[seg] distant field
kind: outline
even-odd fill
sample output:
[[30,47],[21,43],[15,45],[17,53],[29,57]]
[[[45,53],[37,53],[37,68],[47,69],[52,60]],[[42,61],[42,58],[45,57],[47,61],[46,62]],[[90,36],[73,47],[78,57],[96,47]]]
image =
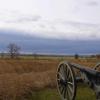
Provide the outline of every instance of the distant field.
[[[83,58],[75,60],[74,58],[62,57],[58,58],[60,57],[55,58],[53,57],[51,58],[48,57],[44,59],[40,58],[31,58],[11,59],[0,59],[0,100],[56,100],[57,97],[57,100],[60,100],[58,93],[56,89],[56,72],[58,64],[63,60],[69,61],[72,62],[76,62],[76,63],[84,65],[89,67],[93,67],[99,60],[100,59],[84,58]],[[91,91],[87,88],[80,86],[77,98],[77,100],[90,100],[90,99],[90,98],[94,98],[94,94],[88,91]],[[94,100],[95,99],[91,99],[92,100]],[[37,99],[34,99],[35,98]],[[86,98],[88,99],[85,99]]]

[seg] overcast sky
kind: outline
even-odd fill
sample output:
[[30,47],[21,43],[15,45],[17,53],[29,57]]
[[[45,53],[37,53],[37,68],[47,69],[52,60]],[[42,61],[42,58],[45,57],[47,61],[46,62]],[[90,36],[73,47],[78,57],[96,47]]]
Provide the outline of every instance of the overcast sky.
[[[44,37],[49,38],[68,39],[75,39],[91,40],[100,39],[100,0],[0,0],[0,29],[7,30],[14,30],[23,31],[23,34],[28,34],[28,35]],[[22,31],[21,33],[18,34],[22,34]]]

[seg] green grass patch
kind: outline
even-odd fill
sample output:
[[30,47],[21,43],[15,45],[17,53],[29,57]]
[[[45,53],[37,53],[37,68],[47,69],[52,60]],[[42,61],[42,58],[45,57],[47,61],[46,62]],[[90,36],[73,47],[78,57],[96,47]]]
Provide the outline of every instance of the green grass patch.
[[96,96],[95,98],[95,94],[94,91],[90,89],[87,85],[78,85],[76,97],[76,100],[95,100]]
[[33,92],[32,97],[33,98],[29,100],[61,100],[58,93],[56,89],[45,89],[37,92]]
[[[58,93],[57,89],[45,89],[35,92],[33,92],[29,100],[61,100],[61,99]],[[95,94],[90,88],[85,85],[79,85],[77,89],[77,91],[76,100],[95,100]]]

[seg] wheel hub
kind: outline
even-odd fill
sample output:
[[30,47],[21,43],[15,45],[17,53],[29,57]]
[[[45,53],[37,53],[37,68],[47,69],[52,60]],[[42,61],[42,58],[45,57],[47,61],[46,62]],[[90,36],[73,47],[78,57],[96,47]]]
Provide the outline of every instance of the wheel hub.
[[61,78],[60,82],[62,85],[66,87],[68,84],[68,80],[62,80]]

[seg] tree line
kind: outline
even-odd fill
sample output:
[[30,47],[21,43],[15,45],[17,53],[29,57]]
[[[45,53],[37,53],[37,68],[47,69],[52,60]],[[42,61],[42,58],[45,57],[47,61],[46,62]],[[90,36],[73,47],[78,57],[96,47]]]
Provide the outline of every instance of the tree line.
[[[9,43],[7,47],[8,52],[7,50],[7,52],[8,56],[12,59],[17,58],[19,58],[20,54],[21,47],[14,43]],[[90,55],[91,58],[95,58],[100,59],[100,54],[95,54],[97,55]],[[80,57],[80,55],[79,54],[75,54],[74,57],[75,59],[79,59]],[[3,51],[1,54],[1,58],[3,58],[5,54]],[[37,53],[33,54],[34,58],[37,58],[37,54],[35,54]]]

